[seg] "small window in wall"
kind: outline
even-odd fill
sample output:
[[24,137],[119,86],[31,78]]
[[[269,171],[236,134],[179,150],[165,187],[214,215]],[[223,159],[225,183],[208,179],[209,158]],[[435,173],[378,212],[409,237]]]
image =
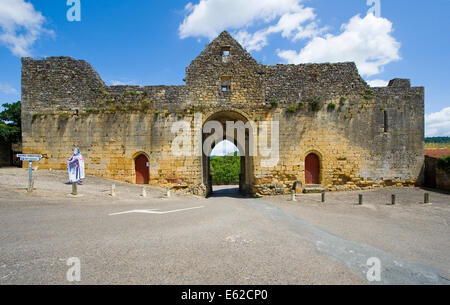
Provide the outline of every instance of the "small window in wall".
[[385,133],[388,132],[388,112],[386,111],[383,112],[384,116],[384,131]]
[[222,56],[229,56],[230,54],[231,47],[227,46],[223,46],[225,47],[222,47]]
[[226,76],[221,78],[221,91],[225,93],[225,92],[229,92],[231,89],[231,77]]
[[228,63],[230,60],[230,52],[231,48],[229,46],[225,46],[221,48],[222,56],[222,62],[224,63]]

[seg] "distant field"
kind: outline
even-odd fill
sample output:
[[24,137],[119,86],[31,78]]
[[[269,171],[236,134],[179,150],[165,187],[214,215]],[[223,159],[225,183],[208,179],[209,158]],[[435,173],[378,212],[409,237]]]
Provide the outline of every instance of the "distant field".
[[446,148],[450,149],[450,143],[425,143],[425,149],[435,149]]
[[430,138],[425,138],[425,148],[428,149],[450,148],[450,137],[434,137]]

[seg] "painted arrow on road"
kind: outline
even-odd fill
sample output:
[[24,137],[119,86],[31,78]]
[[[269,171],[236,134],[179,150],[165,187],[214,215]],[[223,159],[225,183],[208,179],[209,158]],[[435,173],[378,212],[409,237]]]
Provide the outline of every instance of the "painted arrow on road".
[[190,208],[182,209],[167,211],[160,211],[155,209],[149,210],[134,210],[116,213],[110,214],[108,215],[111,216],[121,215],[128,214],[154,214],[161,215],[166,214],[179,212],[191,210],[204,208],[204,206],[199,206],[201,207],[194,207]]

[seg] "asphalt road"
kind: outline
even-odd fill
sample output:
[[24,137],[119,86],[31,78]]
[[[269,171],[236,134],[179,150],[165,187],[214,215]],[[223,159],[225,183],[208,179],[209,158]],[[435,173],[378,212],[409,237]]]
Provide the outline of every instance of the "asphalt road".
[[[327,195],[327,204],[321,204],[318,195],[300,196],[298,202],[290,202],[286,196],[261,199],[242,198],[231,189],[224,188],[208,199],[178,194],[171,198],[163,198],[163,189],[148,188],[149,197],[143,198],[139,187],[97,178],[90,178],[79,189],[81,196],[75,198],[68,196],[71,187],[64,184],[64,173],[37,172],[36,190],[31,196],[24,191],[25,171],[13,169],[0,169],[0,284],[71,284],[67,279],[67,259],[75,257],[80,259],[81,284],[450,284],[450,195],[431,192],[433,205],[420,205],[424,190],[417,189],[399,189],[365,192],[366,203],[363,207],[353,204],[358,193],[336,193]],[[366,275],[370,268],[366,261],[376,257],[381,263],[381,282],[369,282]],[[390,192],[396,192],[399,198],[396,207],[386,205],[385,200]],[[108,190],[111,182],[117,185],[117,197],[111,197]]]

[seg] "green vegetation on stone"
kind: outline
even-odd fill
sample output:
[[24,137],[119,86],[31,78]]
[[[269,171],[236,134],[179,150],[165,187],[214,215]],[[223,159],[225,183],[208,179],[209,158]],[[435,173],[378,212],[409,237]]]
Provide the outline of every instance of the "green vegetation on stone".
[[315,112],[319,111],[321,107],[320,102],[321,98],[318,98],[314,99],[309,102],[311,106],[311,110]]
[[272,99],[270,103],[272,108],[275,108],[279,106],[279,101],[276,99]]
[[292,114],[297,112],[298,111],[298,107],[295,105],[291,105],[287,107],[286,108],[286,112]]

